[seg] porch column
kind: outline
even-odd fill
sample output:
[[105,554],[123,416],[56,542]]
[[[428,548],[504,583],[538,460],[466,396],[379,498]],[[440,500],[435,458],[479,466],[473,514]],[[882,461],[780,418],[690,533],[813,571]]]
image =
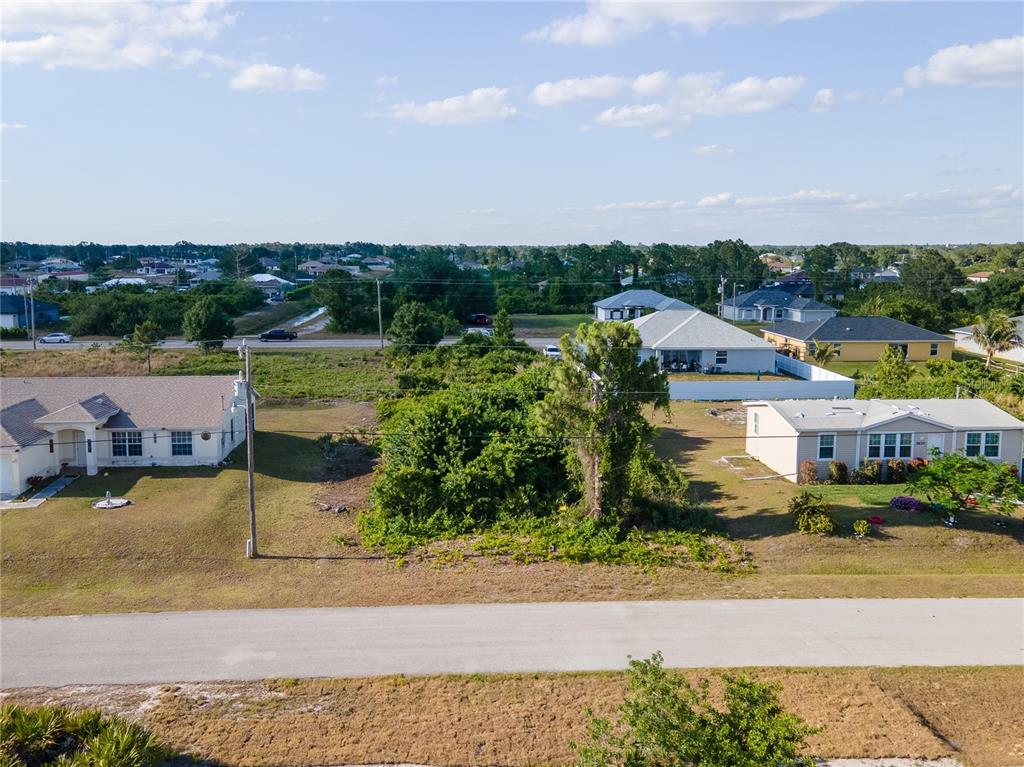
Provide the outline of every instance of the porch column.
[[97,461],[97,454],[98,446],[96,443],[96,428],[93,426],[89,426],[84,431],[86,443],[86,467],[87,475],[92,476],[98,474]]

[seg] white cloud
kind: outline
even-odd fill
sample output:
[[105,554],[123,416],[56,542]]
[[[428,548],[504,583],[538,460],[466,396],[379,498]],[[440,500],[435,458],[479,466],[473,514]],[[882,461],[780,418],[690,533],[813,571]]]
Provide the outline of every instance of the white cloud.
[[926,83],[944,85],[968,85],[982,87],[1005,87],[1017,85],[1024,79],[1024,35],[1010,38],[1004,38],[974,45],[956,45],[942,49],[931,56],[926,64],[908,68],[904,74],[904,82],[911,87],[918,87]]
[[886,92],[881,101],[882,104],[890,104],[902,99],[905,94],[905,89],[902,87],[894,87]]
[[508,89],[493,87],[475,89],[467,94],[421,104],[412,101],[395,104],[387,108],[387,115],[395,119],[434,125],[452,125],[483,122],[494,122],[512,119],[518,114],[517,110],[505,102]]
[[593,210],[598,212],[621,211],[638,211],[667,210],[684,208],[686,204],[685,200],[671,201],[655,200],[657,201],[636,201],[616,203],[611,203],[593,206]]
[[713,144],[696,147],[690,150],[690,154],[698,156],[705,156],[709,157],[718,156],[727,156],[735,154],[736,149],[715,143]]
[[242,67],[230,81],[230,87],[236,90],[259,91],[299,91],[318,90],[326,86],[327,76],[297,65],[290,68],[268,64],[253,64]]
[[532,100],[536,103],[543,106],[557,106],[577,100],[599,98],[609,98],[618,94],[626,87],[628,81],[624,77],[604,76],[594,76],[590,77],[564,79],[554,82],[545,82],[538,85],[533,89]]
[[378,77],[377,77],[375,81],[378,86],[384,87],[397,85],[400,79],[396,76],[391,76],[383,75]]
[[137,69],[157,66],[188,67],[206,63],[216,68],[238,70],[230,85],[234,88],[259,89],[266,82],[271,89],[311,90],[323,87],[326,77],[303,67],[284,68],[269,64],[247,64],[198,47],[179,48],[180,43],[211,42],[234,23],[237,15],[228,11],[226,0],[189,0],[185,2],[6,2],[4,6],[0,59],[11,65],[36,64],[46,69],[69,68],[91,70]]
[[859,200],[856,195],[825,190],[801,190],[787,195],[777,196],[758,196],[740,197],[736,199],[736,204],[740,206],[763,208],[787,205],[831,205],[855,203]]
[[740,25],[754,23],[778,23],[791,20],[809,18],[823,14],[838,4],[831,2],[761,0],[757,2],[735,2],[724,0],[697,2],[660,2],[628,3],[611,0],[592,0],[584,14],[557,19],[540,29],[525,34],[525,39],[563,44],[602,45],[614,43],[662,24],[672,27],[684,26],[700,34],[718,25]]
[[671,134],[672,126],[686,126],[690,121],[690,117],[683,115],[675,114],[666,106],[662,104],[648,104],[611,107],[598,114],[593,120],[594,124],[605,127],[624,128],[643,128],[655,130],[656,137],[664,138]]
[[23,130],[27,128],[26,124],[18,122],[14,123],[0,122],[0,130],[4,131],[11,130]]
[[721,193],[704,197],[698,201],[697,206],[701,208],[716,207],[731,205],[734,200],[734,194],[727,192]]
[[634,81],[632,87],[634,91],[641,96],[647,96],[658,95],[666,92],[671,84],[672,80],[670,73],[665,71],[657,71],[651,73],[639,75]]
[[825,112],[834,109],[838,102],[838,100],[833,90],[829,88],[825,88],[818,91],[815,95],[810,106],[810,111],[815,112]]

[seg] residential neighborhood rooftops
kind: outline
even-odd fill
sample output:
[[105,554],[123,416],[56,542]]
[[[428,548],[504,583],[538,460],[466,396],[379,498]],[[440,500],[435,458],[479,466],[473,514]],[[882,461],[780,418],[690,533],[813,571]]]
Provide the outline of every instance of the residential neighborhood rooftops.
[[752,308],[758,306],[777,306],[803,310],[835,310],[831,306],[782,288],[762,288],[737,295],[734,299],[730,297],[724,301],[725,305],[743,308]]
[[805,399],[747,402],[746,405],[764,405],[773,409],[797,432],[857,430],[879,426],[898,419],[915,418],[925,422],[960,429],[1018,429],[1024,427],[1024,423],[984,399],[907,399],[891,400],[873,399],[869,400],[849,399],[838,400]]
[[719,349],[757,349],[774,350],[774,346],[768,342],[711,315],[696,309],[671,309],[656,312],[630,321],[640,332],[643,347],[655,349],[708,348]]
[[777,322],[765,332],[799,340],[836,343],[851,342],[908,342],[919,341],[928,342],[949,341],[949,337],[889,317],[875,316],[838,317],[808,322],[786,321]]
[[[954,335],[971,335],[974,331],[976,325],[971,325],[952,329],[950,333]],[[1024,315],[1019,315],[1010,318],[1015,325],[1019,335],[1024,334]]]
[[59,377],[3,378],[3,408],[0,412],[0,447],[30,445],[52,434],[39,426],[49,424],[104,421],[107,428],[141,429],[146,428],[187,429],[218,426],[222,422],[225,403],[231,404],[236,379],[232,376],[137,376],[133,377]]
[[656,291],[648,289],[631,289],[593,303],[595,307],[603,309],[621,309],[638,307],[645,308],[650,308],[660,311],[675,309],[694,309],[691,305],[676,299],[668,297]]

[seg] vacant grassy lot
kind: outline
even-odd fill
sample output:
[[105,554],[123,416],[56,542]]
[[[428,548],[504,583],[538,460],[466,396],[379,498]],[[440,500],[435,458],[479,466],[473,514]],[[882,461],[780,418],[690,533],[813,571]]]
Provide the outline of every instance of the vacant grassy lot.
[[[585,738],[585,706],[601,714],[612,713],[621,699],[625,677],[620,673],[492,675],[305,680],[271,680],[263,682],[17,690],[9,693],[10,700],[34,704],[46,702],[90,705],[138,719],[172,746],[219,764],[281,767],[319,764],[419,763],[446,767],[566,765],[574,761],[568,742]],[[822,757],[954,757],[970,767],[1009,767],[1020,764],[1024,737],[1024,705],[1019,668],[910,668],[896,669],[757,669],[754,676],[781,683],[783,704],[822,730],[808,740],[808,753]],[[692,679],[710,672],[686,671]]]
[[552,315],[530,314],[516,314],[511,317],[516,336],[525,337],[549,337],[560,336],[565,333],[573,332],[580,323],[587,323],[593,321],[593,316],[586,314],[558,314]]
[[317,305],[310,299],[300,301],[285,301],[271,304],[256,311],[235,318],[236,335],[241,336],[261,333],[271,328],[279,326],[314,309]]
[[[392,388],[392,372],[382,364],[382,353],[372,349],[331,349],[323,350],[297,349],[290,351],[263,351],[253,355],[253,371],[256,387],[262,397],[269,399],[347,399],[365,401],[376,399]],[[146,362],[117,348],[59,351],[19,352],[0,352],[0,367],[4,376],[117,376],[146,374]],[[203,353],[189,349],[160,349],[153,354],[153,374],[158,375],[226,375],[239,373],[240,362],[236,352]]]
[[[225,469],[123,469],[80,480],[37,509],[5,511],[0,518],[0,607],[5,615],[54,614],[155,610],[553,600],[859,596],[1024,596],[1021,520],[1005,528],[992,527],[990,516],[964,515],[962,528],[946,528],[929,515],[890,514],[883,505],[899,487],[821,487],[836,503],[842,534],[826,538],[796,534],[784,506],[797,489],[785,481],[744,481],[740,474],[717,461],[722,455],[742,452],[742,427],[706,415],[708,404],[677,405],[657,444],[659,450],[681,462],[692,477],[693,498],[715,509],[729,533],[751,553],[755,572],[743,575],[670,568],[648,571],[622,566],[576,565],[548,562],[526,565],[475,555],[453,565],[412,557],[401,567],[361,548],[356,537],[353,511],[367,506],[372,461],[355,453],[334,477],[324,477],[320,453],[313,441],[319,433],[374,425],[375,411],[368,403],[341,402],[330,405],[260,407],[256,445],[260,560],[244,559],[244,542],[248,534],[243,457]],[[854,519],[881,512],[891,521],[873,538],[855,542],[849,533]],[[133,505],[122,511],[96,511],[89,504],[108,490],[132,499]],[[319,511],[317,500],[349,510],[338,514]]]

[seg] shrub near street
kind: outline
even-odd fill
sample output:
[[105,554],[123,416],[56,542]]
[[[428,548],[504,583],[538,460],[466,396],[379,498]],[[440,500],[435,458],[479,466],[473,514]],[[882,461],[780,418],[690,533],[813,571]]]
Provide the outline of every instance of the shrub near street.
[[834,532],[836,524],[831,512],[831,504],[825,500],[823,496],[804,491],[789,500],[789,511],[795,516],[794,523],[799,532],[825,535]]

